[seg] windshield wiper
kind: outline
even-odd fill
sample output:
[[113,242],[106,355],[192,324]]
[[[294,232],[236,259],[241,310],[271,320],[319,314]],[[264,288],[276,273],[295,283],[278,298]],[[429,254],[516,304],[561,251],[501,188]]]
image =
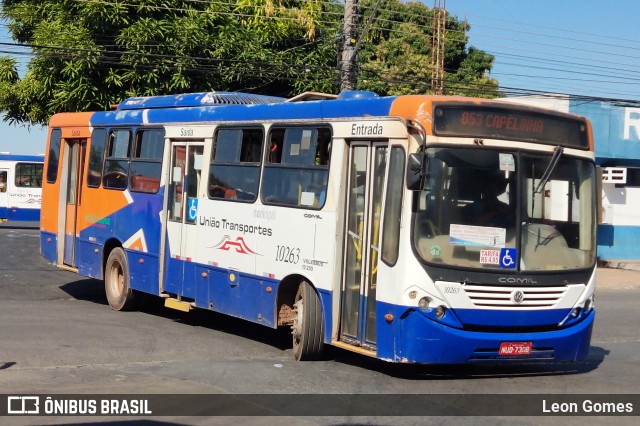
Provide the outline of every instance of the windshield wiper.
[[540,193],[548,181],[558,162],[562,155],[564,148],[560,146],[556,146],[552,157],[546,169],[543,174],[539,183],[535,189],[534,194]]
[[538,228],[537,241],[534,251],[537,251],[538,246],[545,246],[551,242],[551,241],[557,237],[562,235],[559,231],[555,231],[543,238],[541,238],[541,230],[542,229]]

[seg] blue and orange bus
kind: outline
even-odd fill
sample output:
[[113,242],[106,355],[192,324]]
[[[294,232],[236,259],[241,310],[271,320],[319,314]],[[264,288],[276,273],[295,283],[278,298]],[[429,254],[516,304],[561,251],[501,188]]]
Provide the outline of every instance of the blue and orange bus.
[[204,308],[271,327],[291,327],[295,359],[304,360],[320,358],[324,345],[332,345],[395,363],[447,363],[529,361],[575,361],[587,356],[595,313],[593,302],[595,287],[596,172],[590,123],[582,117],[490,100],[436,96],[380,97],[370,92],[346,92],[337,97],[307,101],[303,95],[290,100],[239,93],[203,93],[126,99],[113,111],[56,114],[50,119],[41,226],[41,254],[62,268],[104,281],[108,304],[115,310],[132,309],[140,292],[164,298],[166,306],[185,311]]
[[41,201],[41,191],[44,155],[19,155],[7,153],[0,153],[0,222],[13,221],[38,221],[40,217]]

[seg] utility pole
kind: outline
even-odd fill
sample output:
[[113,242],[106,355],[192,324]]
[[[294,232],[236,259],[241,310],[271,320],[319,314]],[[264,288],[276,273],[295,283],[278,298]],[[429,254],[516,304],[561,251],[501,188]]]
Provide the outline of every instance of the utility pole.
[[356,52],[357,34],[356,35],[358,14],[357,12],[358,0],[345,0],[345,6],[343,26],[343,46],[340,67],[340,91],[351,90],[355,87],[357,80],[357,56]]
[[445,42],[446,14],[446,0],[434,0],[433,13],[432,38],[431,85],[431,90],[432,94],[442,95],[444,92],[444,77],[445,73],[444,68]]

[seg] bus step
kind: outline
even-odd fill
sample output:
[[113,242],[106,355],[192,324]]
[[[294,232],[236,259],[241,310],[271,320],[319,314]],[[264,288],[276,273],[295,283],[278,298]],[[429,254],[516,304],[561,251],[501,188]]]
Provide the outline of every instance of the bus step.
[[174,309],[185,312],[189,312],[191,310],[192,304],[189,302],[182,301],[174,298],[166,298],[165,301],[165,305],[166,307]]

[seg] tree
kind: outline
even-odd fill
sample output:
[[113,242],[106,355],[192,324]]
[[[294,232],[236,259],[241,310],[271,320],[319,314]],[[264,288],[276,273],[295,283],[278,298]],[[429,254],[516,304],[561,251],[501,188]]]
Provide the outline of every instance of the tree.
[[[336,0],[4,0],[0,11],[15,41],[33,51],[25,77],[18,76],[16,59],[0,56],[0,110],[8,121],[27,124],[45,124],[53,113],[63,111],[104,110],[128,97],[204,91],[244,91],[280,96],[291,96],[306,91],[335,92],[338,88],[337,60],[344,4]],[[359,89],[374,90],[382,95],[429,92],[431,12],[423,3],[403,3],[399,0],[385,0],[376,19],[361,43]],[[494,58],[479,50],[466,47],[468,25],[451,17],[447,24],[446,89],[448,93],[479,94],[496,95],[497,83],[486,76]],[[362,10],[369,13],[374,0],[364,0]]]
[[8,57],[0,58],[0,109],[9,121],[25,123],[46,123],[52,114],[60,111],[103,110],[127,97],[186,92],[238,90],[286,96],[300,90],[333,90],[336,43],[335,30],[320,22],[322,14],[335,5],[313,0],[243,0],[235,1],[151,0],[104,1],[90,0],[3,0],[2,12],[14,40],[31,48],[34,54],[25,77],[20,79],[16,71],[16,61]]
[[[380,4],[376,18],[364,36],[360,56],[360,77],[358,89],[371,90],[381,94],[405,94],[429,92],[431,84],[431,69],[433,12],[420,2],[403,3],[397,0],[384,0]],[[493,64],[493,57],[478,49],[467,47],[469,24],[447,14],[446,27],[444,69],[445,67],[445,94],[492,97],[498,97],[498,82],[487,75]],[[363,0],[361,4],[365,14],[365,22],[378,0]]]

